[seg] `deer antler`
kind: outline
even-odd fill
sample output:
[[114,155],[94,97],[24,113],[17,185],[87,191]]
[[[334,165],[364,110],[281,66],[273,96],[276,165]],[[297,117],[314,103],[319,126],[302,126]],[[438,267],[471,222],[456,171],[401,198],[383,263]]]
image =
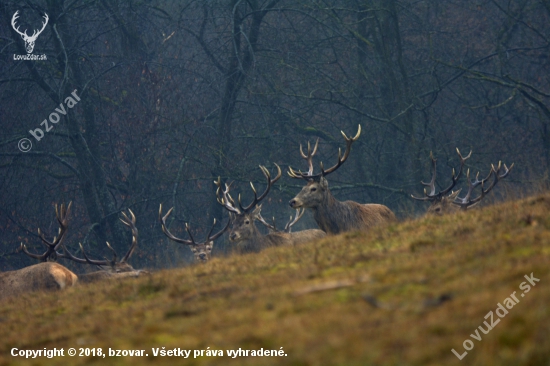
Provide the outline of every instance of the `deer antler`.
[[65,258],[64,254],[57,252],[60,246],[62,246],[65,239],[68,227],[68,217],[72,204],[72,200],[65,209],[64,203],[58,208],[57,203],[55,206],[56,218],[60,227],[58,231],[58,235],[51,241],[47,240],[39,227],[38,230],[38,234],[43,243],[47,248],[46,252],[41,255],[30,253],[22,242],[20,248],[26,255],[44,262],[47,261],[55,261],[59,258]]
[[238,197],[238,201],[240,209],[235,207],[233,198],[229,194],[230,186],[225,185],[225,190],[221,190],[221,178],[214,182],[218,187],[216,192],[217,196],[217,201],[222,205],[230,212],[238,215],[249,212],[252,209],[266,197],[274,183],[280,179],[283,174],[279,165],[275,164],[277,168],[277,173],[276,177],[272,179],[269,170],[264,166],[259,166],[267,181],[267,186],[264,192],[259,197],[252,181],[250,185],[254,194],[254,199],[248,206],[244,207],[242,205],[240,193]]
[[305,212],[305,210],[304,208],[300,208],[296,210],[296,213],[294,218],[293,220],[291,215],[290,218],[290,219],[285,226],[285,227],[284,231],[288,233],[292,232],[291,231],[292,226],[293,226],[301,219]]
[[[225,191],[221,187],[221,177],[218,177],[218,180],[214,182],[218,188],[217,188],[216,192],[217,202],[225,207],[229,212],[237,215],[241,214],[240,210],[234,206],[234,201],[229,194],[231,184],[225,184]],[[221,193],[221,198],[220,196]]]
[[[169,209],[166,215],[162,216],[162,203],[159,208],[159,218],[161,225],[162,230],[167,237],[172,240],[184,244],[194,246],[199,245],[203,243],[196,243],[190,231],[189,225],[185,222],[185,228],[190,240],[182,239],[177,237],[171,233],[168,229],[166,225],[166,220],[173,210],[173,207]],[[216,240],[218,238],[226,231],[230,223],[230,219],[228,222],[220,231],[213,235],[211,235],[217,222],[214,217],[213,224],[206,237],[204,243]]]
[[[123,212],[121,212],[123,218],[120,218],[120,221],[125,225],[131,229],[132,235],[132,243],[129,249],[122,259],[121,259],[120,263],[126,263],[127,261],[133,253],[137,245],[138,231],[137,227],[135,226],[136,218],[133,212],[129,208],[128,210],[130,214],[131,219]],[[109,247],[111,246],[107,243]]]
[[240,193],[238,197],[239,206],[243,212],[248,212],[253,208],[266,197],[269,192],[272,185],[281,178],[282,174],[281,168],[276,163],[275,165],[277,168],[277,173],[276,177],[272,180],[269,170],[264,166],[259,166],[267,180],[267,186],[264,192],[258,197],[256,190],[252,182],[250,182],[250,185],[254,194],[254,199],[247,207],[243,207],[241,203],[241,198]]
[[[501,176],[499,174],[503,164],[499,161],[498,167],[496,169],[492,164],[491,170],[488,176],[484,179],[478,180],[479,172],[478,172],[474,181],[471,181],[469,177],[469,169],[467,172],[467,177],[469,188],[467,193],[464,198],[458,198],[451,203],[458,205],[465,210],[470,208],[476,205],[484,198],[486,194],[490,192],[500,179],[507,177],[509,173],[513,168],[514,164],[512,164],[509,169],[504,163],[504,172]],[[472,194],[474,189],[481,184],[481,193],[477,198],[471,199]],[[491,175],[494,175],[494,179],[487,189],[484,188],[485,183],[490,179]]]
[[261,215],[261,205],[258,205],[258,209],[257,214],[255,217],[258,221],[268,228],[271,232],[276,232],[278,231],[275,225],[275,222],[273,218],[273,224],[269,224]]
[[412,198],[417,200],[424,201],[435,201],[439,200],[453,189],[456,184],[457,183],[462,172],[465,161],[471,157],[472,151],[465,157],[462,156],[458,148],[456,148],[457,153],[460,159],[460,167],[457,175],[455,172],[454,167],[452,173],[452,181],[450,185],[445,189],[437,193],[436,192],[435,182],[436,178],[436,163],[437,159],[434,158],[432,152],[430,152],[430,156],[432,163],[433,173],[431,181],[428,183],[422,182],[420,183],[430,188],[429,194],[425,188],[424,191],[425,197],[418,197],[411,195]]
[[106,245],[113,254],[113,259],[111,260],[106,259],[102,260],[95,260],[88,257],[81,243],[79,243],[80,248],[84,257],[84,259],[75,256],[63,245],[65,255],[64,257],[79,263],[85,263],[100,266],[109,266],[114,269],[117,264],[126,264],[133,253],[137,245],[138,231],[136,225],[135,227],[136,218],[131,209],[128,209],[130,216],[123,212],[121,213],[124,218],[120,218],[123,224],[129,227],[132,232],[132,242],[129,249],[119,262],[116,261],[118,256],[114,248],[106,241]]
[[338,160],[337,164],[326,170],[324,169],[322,161],[320,164],[321,173],[317,174],[313,174],[313,166],[312,159],[317,151],[319,139],[318,138],[314,147],[312,152],[310,144],[308,141],[308,155],[304,154],[302,149],[302,145],[300,145],[300,153],[303,158],[307,160],[309,169],[307,173],[303,173],[300,171],[297,172],[289,166],[288,175],[293,178],[306,179],[304,180],[316,179],[327,175],[337,170],[347,159],[349,155],[351,150],[351,146],[359,137],[361,133],[361,125],[358,125],[358,130],[356,135],[352,138],[348,138],[346,134],[342,130],[341,132],[346,142],[346,149],[343,156],[339,147],[338,156]]
[[[289,221],[287,222],[283,231],[287,233],[291,233],[291,228],[299,221],[304,214],[305,213],[305,209],[304,208],[300,208],[296,210],[296,212],[295,217],[290,216]],[[260,212],[258,212],[256,219],[273,232],[277,232],[279,231],[276,227],[275,223],[275,219],[273,217],[273,224],[270,224],[262,217]]]

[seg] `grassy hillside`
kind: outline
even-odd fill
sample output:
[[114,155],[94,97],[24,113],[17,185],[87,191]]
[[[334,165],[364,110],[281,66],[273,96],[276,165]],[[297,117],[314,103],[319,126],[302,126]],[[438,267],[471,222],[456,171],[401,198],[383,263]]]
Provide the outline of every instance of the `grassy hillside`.
[[[327,238],[320,242],[293,248],[273,248],[257,254],[214,259],[210,263],[177,270],[162,271],[143,278],[81,286],[59,293],[34,293],[0,303],[0,365],[19,364],[117,364],[258,365],[549,365],[550,356],[550,198],[548,194],[455,215],[404,222],[366,234],[353,233]],[[143,349],[147,357],[70,357],[66,354],[69,347],[78,348],[127,349]],[[200,350],[222,350],[224,355],[193,358],[153,356],[153,348]],[[65,348],[65,357],[28,359],[10,356],[12,347],[31,350]],[[229,357],[226,350],[278,350],[282,347],[286,357]],[[477,327],[487,328],[484,317],[492,311],[496,325],[487,335]],[[523,276],[532,274],[540,281],[526,293],[519,287],[529,283]],[[499,303],[513,306],[501,320],[495,312]],[[463,341],[466,347],[474,346],[461,361],[450,350],[464,354]],[[514,292],[519,302],[514,305],[507,299]]]

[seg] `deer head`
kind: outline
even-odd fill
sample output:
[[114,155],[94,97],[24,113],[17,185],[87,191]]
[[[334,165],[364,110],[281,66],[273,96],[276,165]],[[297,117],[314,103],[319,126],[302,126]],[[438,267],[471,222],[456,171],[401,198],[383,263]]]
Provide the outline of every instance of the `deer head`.
[[166,224],[166,220],[173,210],[173,207],[169,209],[166,215],[162,216],[162,203],[159,208],[159,221],[161,222],[161,226],[164,233],[168,238],[179,243],[188,245],[194,255],[194,257],[197,262],[206,263],[210,258],[214,243],[214,240],[221,236],[226,231],[229,226],[230,221],[229,220],[225,227],[217,233],[213,235],[211,235],[216,224],[216,219],[207,235],[205,241],[198,243],[195,241],[190,231],[189,225],[186,222],[185,228],[190,240],[178,238],[169,231]]
[[275,163],[278,172],[275,178],[271,180],[271,175],[268,169],[263,166],[259,166],[267,181],[267,186],[264,192],[258,197],[257,192],[252,182],[250,182],[251,187],[254,194],[254,199],[248,206],[243,207],[241,201],[241,195],[238,196],[238,202],[239,208],[237,208],[235,202],[229,193],[230,185],[225,184],[225,191],[221,186],[221,178],[214,182],[217,186],[217,201],[222,205],[232,214],[231,227],[229,238],[231,242],[239,242],[251,239],[261,235],[254,223],[256,219],[262,221],[269,226],[261,216],[261,205],[258,205],[268,194],[272,185],[282,177],[281,168]]
[[20,11],[16,11],[11,20],[11,24],[14,30],[21,36],[25,43],[26,53],[32,53],[34,48],[36,39],[43,31],[48,23],[49,18],[47,14],[44,15],[45,22],[43,22],[42,27],[39,31],[35,30],[31,36],[26,35],[27,29],[23,32],[19,31],[19,27],[16,27],[16,21],[19,17],[18,12]]
[[319,140],[318,138],[312,151],[309,141],[306,155],[303,151],[302,145],[300,143],[300,154],[308,163],[309,168],[307,173],[297,172],[289,167],[288,175],[293,178],[306,180],[306,186],[303,187],[300,193],[289,202],[290,206],[295,209],[304,208],[314,208],[323,204],[329,198],[328,182],[325,178],[328,174],[332,173],[338,169],[347,159],[350,153],[352,144],[359,138],[361,131],[361,127],[359,124],[357,134],[352,138],[348,138],[342,130],[341,132],[346,142],[346,149],[342,157],[341,148],[338,152],[338,161],[332,168],[325,170],[322,162],[320,163],[321,173],[314,174],[313,162],[312,160],[317,151]]

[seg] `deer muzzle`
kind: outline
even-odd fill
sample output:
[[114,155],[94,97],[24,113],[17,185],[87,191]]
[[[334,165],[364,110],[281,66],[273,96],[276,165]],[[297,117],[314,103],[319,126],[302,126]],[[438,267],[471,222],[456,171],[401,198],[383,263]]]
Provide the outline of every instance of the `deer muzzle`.
[[293,198],[293,199],[289,201],[289,204],[291,208],[297,209],[301,207],[302,206],[302,202],[298,199],[297,198]]

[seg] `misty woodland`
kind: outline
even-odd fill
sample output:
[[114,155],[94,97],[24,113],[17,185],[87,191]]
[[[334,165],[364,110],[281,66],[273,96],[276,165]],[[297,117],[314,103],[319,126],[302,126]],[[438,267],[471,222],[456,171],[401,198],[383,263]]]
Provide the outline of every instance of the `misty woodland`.
[[1,7],[0,40],[2,55],[0,93],[1,136],[0,141],[0,270],[24,269],[31,274],[3,273],[11,288],[65,288],[78,280],[86,282],[115,277],[136,277],[154,270],[207,262],[214,256],[242,255],[275,246],[297,246],[344,232],[368,230],[425,214],[446,215],[545,188],[550,158],[549,62],[550,4],[546,1],[303,1],[179,1],[4,2]]

